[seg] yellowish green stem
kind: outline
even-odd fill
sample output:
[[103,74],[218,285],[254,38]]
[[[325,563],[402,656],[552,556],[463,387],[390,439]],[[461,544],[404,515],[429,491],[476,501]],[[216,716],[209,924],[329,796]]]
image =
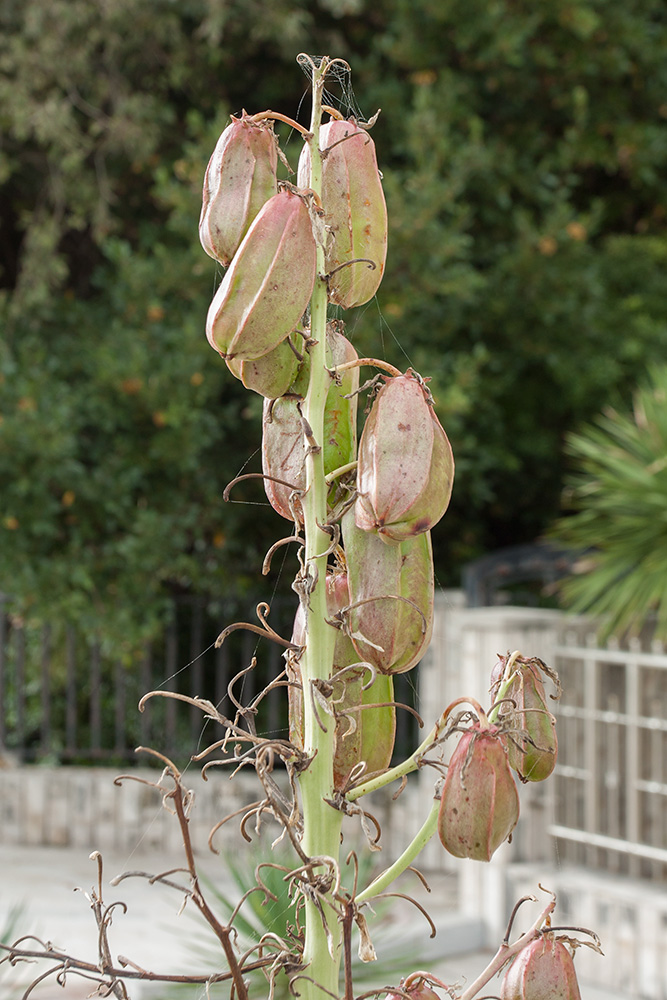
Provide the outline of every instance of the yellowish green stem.
[[434,799],[430,812],[422,827],[398,859],[366,888],[356,896],[356,902],[360,904],[385,891],[388,886],[410,866],[417,856],[432,837],[436,831],[439,811],[439,799]]
[[[333,768],[335,721],[333,717],[315,708],[314,685],[332,674],[335,629],[327,624],[326,583],[327,549],[331,538],[320,526],[327,522],[327,497],[322,450],[325,402],[331,380],[326,368],[327,289],[323,246],[318,245],[316,282],[311,302],[310,382],[302,412],[306,422],[307,472],[307,490],[302,500],[305,540],[305,575],[301,582],[306,620],[306,648],[300,661],[303,687],[304,724],[304,749],[313,759],[300,778],[304,829],[302,847],[308,858],[328,857],[338,866],[342,814],[325,801],[333,797]],[[308,1000],[321,1000],[327,991],[337,996],[341,951],[341,927],[329,896],[318,900],[305,896],[304,915],[305,929],[304,962],[308,979],[299,979],[298,992]],[[317,196],[321,196],[322,163],[319,142],[322,95],[328,60],[323,59],[319,67],[313,70],[313,104],[310,130],[311,188]],[[325,865],[317,869],[317,875],[327,874]]]

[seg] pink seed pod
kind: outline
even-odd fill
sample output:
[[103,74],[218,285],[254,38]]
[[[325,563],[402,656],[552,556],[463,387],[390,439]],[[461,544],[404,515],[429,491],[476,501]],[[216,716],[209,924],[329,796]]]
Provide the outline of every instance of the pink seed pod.
[[[297,380],[291,388],[291,392],[274,401],[265,400],[263,413],[262,464],[264,474],[284,481],[301,491],[306,489],[306,447],[303,422],[298,410],[308,385],[310,358],[306,355]],[[356,455],[356,415],[358,379],[358,368],[343,373],[337,383],[333,378],[327,396],[324,418],[324,439],[322,443],[325,475],[353,461]],[[357,358],[356,350],[340,331],[339,324],[331,323],[327,327],[327,364],[332,367]],[[293,489],[265,479],[265,491],[269,501],[276,511],[288,520],[294,520],[290,499]]]
[[382,540],[391,543],[399,542],[432,528],[445,513],[451,496],[454,472],[453,454],[445,432],[435,414],[427,392],[421,380],[411,373],[387,379],[377,395],[363,430],[359,447],[357,479],[358,496],[355,507],[355,519],[358,527],[366,531],[377,531]]
[[[347,667],[351,667],[334,680],[333,690],[329,704],[336,716],[336,737],[333,766],[334,788],[339,791],[347,787],[352,772],[363,761],[365,765],[361,781],[390,767],[396,728],[395,708],[389,703],[393,702],[393,680],[378,674],[371,685],[364,690],[370,679],[370,672],[359,664],[359,657],[348,636],[340,629],[336,635],[333,664],[333,675]],[[303,748],[303,709],[300,671],[291,666],[288,659],[288,675],[290,680],[289,699],[290,739],[299,748]],[[326,576],[328,617],[333,618],[349,601],[347,575],[343,573],[331,573]],[[295,618],[291,642],[302,646],[305,640],[303,607],[299,605]]]
[[283,517],[291,521],[302,518],[300,500],[292,494],[306,489],[306,454],[302,420],[298,408],[304,397],[294,393],[287,393],[274,400],[265,399],[263,408],[262,429],[262,468],[264,475],[273,478],[264,480],[265,493],[272,507]]
[[254,360],[270,352],[296,328],[311,298],[316,272],[316,245],[308,209],[303,199],[289,189],[283,189],[266,202],[248,230],[214,297],[208,312],[206,330],[209,342],[225,359]]
[[[527,659],[518,654],[506,657],[501,657],[492,674],[492,689],[496,697],[502,686],[502,701],[498,709],[498,720],[507,732],[506,743],[510,765],[524,782],[545,780],[553,772],[557,758],[558,744],[556,732],[556,720],[547,708],[547,700],[539,668],[548,669],[537,658]],[[556,681],[557,677],[549,671]]]
[[444,846],[453,856],[488,862],[497,848],[511,835],[519,816],[519,797],[512,775],[500,730],[495,726],[482,727],[480,723],[475,723],[460,739],[450,761],[442,792],[437,831]]
[[433,560],[430,533],[426,532],[393,546],[385,545],[376,534],[356,528],[354,513],[351,509],[342,518],[342,529],[350,590],[350,609],[347,622],[349,632],[360,657],[370,662],[382,673],[393,674],[406,672],[416,665],[426,652],[432,636],[434,591]]
[[269,399],[274,399],[288,392],[297,375],[300,362],[295,352],[290,345],[291,338],[287,337],[274,349],[260,358],[249,360],[227,359],[226,364],[233,375],[242,382],[244,386]]
[[582,1000],[577,980],[572,956],[568,948],[552,934],[544,933],[518,953],[507,970],[503,979],[500,992],[501,1000]]
[[[368,132],[358,127],[355,122],[334,120],[320,128],[320,143],[323,153],[322,176],[322,202],[325,213],[325,220],[330,236],[325,252],[326,266],[329,273],[329,297],[332,302],[347,309],[362,305],[375,295],[383,276],[387,249],[387,210],[373,142]],[[298,186],[310,187],[310,150],[306,144],[302,151],[298,171]]]
[[244,113],[240,119],[234,118],[220,136],[205,173],[203,188],[203,202],[199,225],[200,240],[206,253],[226,266],[230,263],[249,227],[265,203],[277,193],[277,143],[271,123],[265,122],[254,122]]

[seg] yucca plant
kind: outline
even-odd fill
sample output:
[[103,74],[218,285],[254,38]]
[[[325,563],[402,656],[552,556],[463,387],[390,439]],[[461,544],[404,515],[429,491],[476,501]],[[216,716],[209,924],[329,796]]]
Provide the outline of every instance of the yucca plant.
[[654,366],[646,383],[637,390],[631,410],[607,408],[594,422],[569,438],[566,447],[575,464],[566,487],[566,502],[572,512],[558,521],[550,534],[556,541],[583,551],[572,576],[562,582],[562,599],[572,610],[602,617],[602,635],[637,634],[648,621],[655,618],[655,637],[667,638],[667,366]]

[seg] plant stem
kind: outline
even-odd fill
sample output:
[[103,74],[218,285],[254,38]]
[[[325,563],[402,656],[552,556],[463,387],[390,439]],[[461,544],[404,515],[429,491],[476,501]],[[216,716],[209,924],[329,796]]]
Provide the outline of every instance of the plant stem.
[[[302,501],[305,539],[305,570],[303,600],[306,622],[306,648],[300,661],[303,689],[304,723],[304,749],[313,759],[300,778],[304,828],[302,846],[309,859],[325,856],[338,865],[342,813],[324,801],[333,797],[333,765],[335,720],[325,712],[321,723],[315,711],[313,682],[329,679],[332,672],[335,631],[326,621],[326,557],[319,554],[327,549],[331,537],[319,527],[327,521],[327,498],[322,449],[325,402],[331,379],[326,369],[327,290],[323,246],[317,245],[317,275],[311,303],[311,362],[309,388],[303,407],[303,415],[308,426],[307,489]],[[341,949],[341,929],[335,912],[325,899],[316,900],[304,894],[305,931],[304,960],[308,977],[299,981],[299,992],[309,1000],[322,1000],[324,989],[337,996]],[[328,62],[325,57],[318,68],[313,66],[313,102],[309,142],[311,165],[310,188],[321,196],[322,162],[319,141],[322,93]],[[319,876],[327,873],[324,867],[316,871]]]
[[387,869],[372,882],[369,886],[356,896],[356,903],[362,903],[384,891],[394,880],[406,870],[436,832],[440,801],[434,798],[431,810],[422,827],[400,857]]
[[446,720],[446,713],[443,713],[425,739],[406,760],[378,776],[358,786],[346,794],[346,798],[350,801],[354,801],[366,794],[379,789],[417,769],[420,765],[422,756],[441,736]]

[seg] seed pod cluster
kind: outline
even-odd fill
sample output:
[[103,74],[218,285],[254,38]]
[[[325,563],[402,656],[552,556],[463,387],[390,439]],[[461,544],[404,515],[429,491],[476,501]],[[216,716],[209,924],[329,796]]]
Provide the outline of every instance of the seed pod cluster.
[[[301,597],[286,658],[289,706],[290,757],[300,750],[330,751],[330,742],[310,739],[315,723],[333,735],[333,759],[327,774],[326,802],[339,803],[351,787],[390,769],[396,729],[393,676],[411,670],[425,655],[433,630],[434,580],[431,530],[448,510],[454,475],[453,452],[424,379],[411,369],[372,380],[374,398],[357,447],[358,354],[337,320],[325,324],[324,281],[329,303],[349,310],[375,296],[384,272],[387,248],[387,213],[373,140],[356,121],[333,120],[320,128],[321,197],[311,190],[311,135],[306,137],[295,186],[277,182],[278,147],[271,125],[244,114],[222,133],[206,172],[199,236],[206,252],[228,268],[208,311],[206,335],[236,379],[263,396],[262,463],[265,494],[276,513],[296,525],[287,541],[301,542],[301,532],[312,530],[312,515],[332,540],[324,555],[312,556],[311,536],[299,556],[302,568],[295,585]],[[548,708],[541,674],[555,675],[538,660],[509,654],[500,660],[492,681],[496,704],[463,732],[451,758],[442,788],[437,827],[442,844],[453,856],[485,861],[510,837],[519,817],[519,799],[513,771],[524,781],[542,780],[552,772],[557,752],[555,721]],[[580,1000],[570,951],[546,931],[511,962],[501,988],[503,1000]],[[305,681],[301,663],[314,664],[318,656],[302,659],[312,625],[310,600],[318,580],[326,587],[327,627],[336,629],[332,666]],[[314,506],[303,501],[321,464],[307,462],[317,453],[329,480],[325,524],[319,523],[323,484],[317,483]],[[413,1000],[435,999],[428,974],[412,973],[401,992]],[[323,439],[317,441],[303,414],[315,412],[323,404]],[[328,388],[314,365],[324,337]],[[309,317],[307,311],[317,281],[319,292]],[[362,915],[354,916],[364,938]]]

